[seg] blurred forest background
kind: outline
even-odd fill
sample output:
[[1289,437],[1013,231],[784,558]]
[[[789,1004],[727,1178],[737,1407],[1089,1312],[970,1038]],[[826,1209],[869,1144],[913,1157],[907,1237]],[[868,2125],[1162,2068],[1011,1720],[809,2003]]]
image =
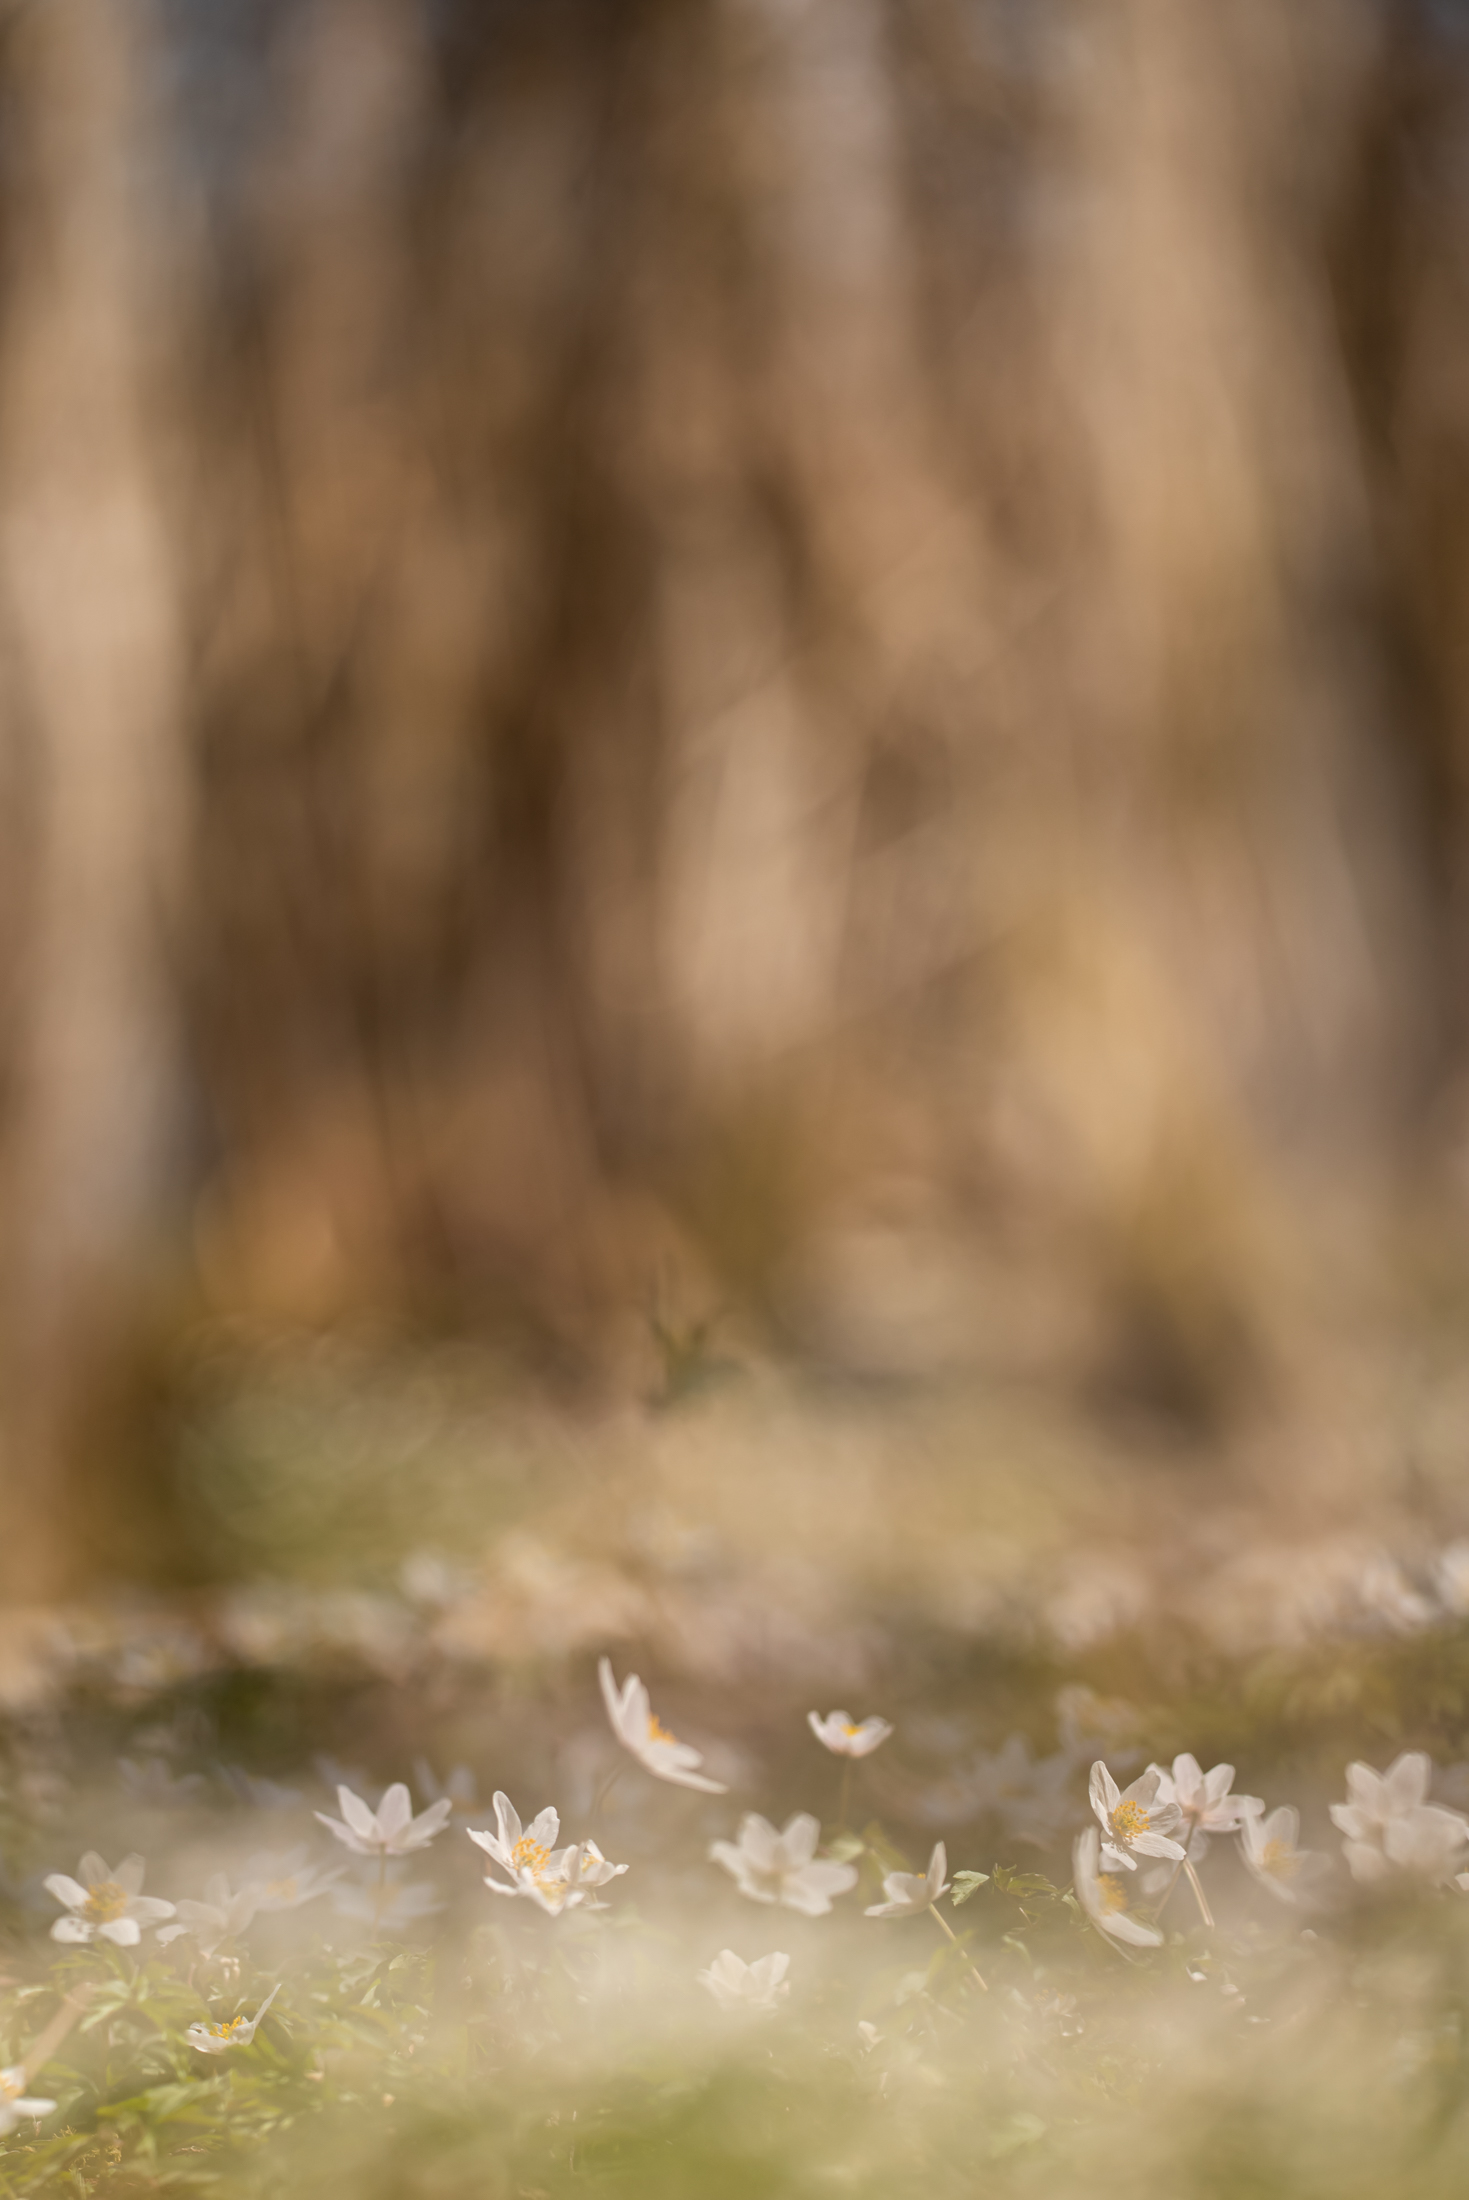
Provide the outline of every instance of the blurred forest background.
[[677,1389],[708,1358],[805,1368],[830,1385],[1027,1384],[1218,1479],[1252,1462],[1268,1483],[1376,1412],[1410,1469],[1416,1396],[1456,1378],[1469,1302],[1469,7],[1438,0],[193,0],[4,0],[0,48],[0,1400],[10,1593],[51,1595],[97,1564],[190,1568],[170,1478],[200,1338],[240,1374],[282,1339],[479,1340],[578,1413]]

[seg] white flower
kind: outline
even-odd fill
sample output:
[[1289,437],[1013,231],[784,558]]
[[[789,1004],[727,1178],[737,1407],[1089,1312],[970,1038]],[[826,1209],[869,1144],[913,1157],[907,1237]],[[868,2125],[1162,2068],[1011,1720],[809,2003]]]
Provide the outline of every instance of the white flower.
[[1451,1613],[1457,1616],[1469,1615],[1469,1541],[1459,1540],[1447,1546],[1439,1556],[1434,1569],[1435,1584],[1442,1604]]
[[558,1850],[554,1846],[559,1830],[559,1814],[548,1805],[526,1829],[505,1793],[497,1791],[494,1797],[496,1832],[466,1828],[470,1838],[509,1874],[510,1885],[486,1874],[485,1884],[499,1894],[530,1899],[552,1915],[590,1900],[593,1891],[626,1871],[628,1866],[611,1864],[593,1841]]
[[209,1957],[226,1941],[247,1929],[259,1906],[257,1890],[248,1885],[232,1895],[225,1875],[216,1874],[206,1883],[204,1902],[182,1899],[176,1906],[176,1921],[161,1928],[157,1935],[159,1945],[165,1945],[183,1935],[191,1935],[197,1942],[202,1954]]
[[789,1984],[785,1977],[790,1961],[789,1954],[774,1952],[747,1964],[731,1950],[725,1949],[697,1977],[723,2010],[767,2013],[774,2010],[789,1993]]
[[152,1757],[139,1764],[127,1758],[118,1758],[118,1771],[131,1800],[141,1805],[162,1808],[187,1806],[197,1801],[207,1786],[205,1778],[198,1773],[175,1776],[164,1758]]
[[486,1873],[484,1883],[490,1890],[506,1897],[528,1899],[550,1915],[559,1915],[586,1902],[593,1907],[604,1907],[592,1901],[592,1890],[627,1868],[610,1866],[597,1850],[594,1857],[586,1860],[585,1874],[583,1848],[575,1846],[546,1857],[541,1865],[525,1864],[516,1870],[509,1885]]
[[27,2097],[23,2090],[28,2081],[24,2066],[16,2065],[0,2070],[0,2136],[8,2136],[23,2118],[41,2118],[53,2112],[58,2104],[54,2100],[37,2097]]
[[452,1803],[443,1797],[415,1818],[408,1787],[402,1782],[392,1784],[383,1794],[376,1813],[344,1783],[336,1788],[342,1820],[319,1811],[314,1814],[350,1851],[363,1856],[401,1856],[427,1845],[443,1827],[451,1814]]
[[559,1814],[551,1805],[542,1810],[526,1829],[506,1794],[497,1790],[493,1798],[496,1832],[468,1827],[468,1837],[514,1878],[526,1871],[535,1876],[558,1873],[563,1852],[553,1849],[559,1833]]
[[1356,1586],[1359,1605],[1368,1619],[1381,1622],[1400,1635],[1416,1632],[1433,1623],[1435,1615],[1433,1603],[1413,1588],[1398,1563],[1385,1553],[1378,1553],[1371,1558],[1361,1572]]
[[1007,1837],[1045,1847],[1070,1826],[1076,1815],[1069,1791],[1073,1762],[1065,1751],[1034,1761],[1026,1737],[1012,1734],[997,1753],[976,1753],[965,1766],[925,1791],[918,1803],[917,1814],[929,1826],[964,1825],[987,1813],[998,1818]]
[[1127,1882],[1113,1875],[1098,1873],[1102,1837],[1096,1827],[1088,1827],[1076,1840],[1073,1851],[1074,1883],[1078,1900],[1099,1929],[1113,1937],[1138,1946],[1161,1946],[1163,1934],[1130,1914]]
[[829,1913],[833,1897],[853,1887],[858,1874],[850,1864],[814,1859],[820,1831],[819,1821],[809,1813],[795,1814],[780,1833],[760,1815],[751,1813],[741,1820],[738,1844],[721,1840],[711,1844],[710,1857],[733,1875],[742,1894],[764,1903],[778,1903],[812,1917]]
[[1122,1699],[1104,1699],[1086,1685],[1072,1684],[1062,1689],[1054,1700],[1060,1746],[1074,1761],[1090,1758],[1098,1746],[1119,1765],[1132,1765],[1142,1756],[1142,1750],[1134,1746],[1141,1715],[1135,1707]]
[[616,1877],[625,1874],[629,1867],[625,1864],[613,1864],[606,1859],[595,1842],[589,1840],[563,1853],[562,1877],[571,1885],[583,1889],[602,1887]]
[[232,2047],[251,2044],[260,2023],[280,1990],[278,1984],[257,2009],[253,2017],[240,2016],[219,2024],[193,2023],[186,2030],[184,2036],[190,2046],[200,2052],[213,2055],[222,2054]]
[[476,1777],[470,1768],[462,1764],[453,1767],[444,1781],[440,1782],[426,1759],[419,1757],[414,1762],[414,1775],[419,1792],[432,1802],[447,1798],[452,1812],[466,1814],[480,1809]]
[[258,1852],[249,1859],[245,1867],[245,1887],[255,1895],[257,1912],[272,1913],[293,1910],[316,1898],[344,1876],[345,1866],[326,1870],[307,1864],[308,1850],[303,1845],[286,1852]]
[[1150,1768],[1122,1792],[1102,1760],[1092,1765],[1089,1788],[1091,1805],[1106,1839],[1104,1862],[1129,1870],[1136,1869],[1136,1854],[1184,1859],[1185,1849],[1170,1836],[1182,1825],[1182,1811],[1176,1802],[1159,1798],[1163,1774],[1156,1768]]
[[1331,1806],[1331,1816],[1337,1827],[1354,1840],[1379,1840],[1391,1820],[1426,1802],[1432,1771],[1431,1759],[1422,1752],[1403,1752],[1383,1774],[1359,1761],[1347,1767],[1348,1803]]
[[1347,1767],[1348,1803],[1330,1806],[1332,1820],[1344,1836],[1343,1851],[1353,1877],[1363,1884],[1380,1882],[1400,1870],[1440,1885],[1453,1877],[1469,1834],[1469,1823],[1457,1813],[1425,1801],[1432,1769],[1430,1759],[1420,1751],[1402,1753],[1383,1775],[1359,1761]]
[[262,1810],[287,1810],[299,1805],[303,1799],[301,1791],[253,1774],[237,1766],[220,1766],[220,1777],[238,1801],[252,1808]]
[[1260,1799],[1231,1794],[1234,1766],[1221,1763],[1205,1775],[1195,1757],[1187,1752],[1174,1758],[1171,1771],[1153,1764],[1148,1770],[1159,1775],[1157,1798],[1160,1804],[1175,1803],[1180,1807],[1190,1856],[1196,1863],[1206,1854],[1210,1834],[1234,1832],[1254,1807],[1264,1808]]
[[56,1919],[50,1937],[61,1942],[85,1943],[97,1936],[123,1946],[138,1945],[142,1930],[175,1915],[173,1903],[141,1895],[146,1868],[142,1856],[130,1855],[113,1872],[99,1853],[89,1852],[80,1859],[77,1879],[59,1873],[48,1876],[43,1885],[71,1914]]
[[1252,1875],[1279,1900],[1293,1904],[1300,1900],[1306,1886],[1327,1868],[1327,1859],[1318,1853],[1298,1849],[1299,1813],[1292,1806],[1280,1806],[1266,1817],[1262,1802],[1245,1812],[1238,1829],[1241,1856]]
[[657,1777],[671,1783],[708,1793],[725,1794],[727,1787],[697,1772],[703,1761],[702,1754],[688,1744],[680,1743],[651,1713],[647,1689],[637,1676],[628,1676],[619,1693],[608,1658],[599,1660],[599,1680],[610,1723],[619,1742]]
[[867,1908],[865,1914],[871,1917],[912,1916],[930,1907],[948,1889],[946,1848],[941,1840],[934,1846],[926,1873],[922,1875],[894,1872],[886,1875],[883,1884],[885,1902]]
[[347,1882],[335,1886],[332,1891],[333,1908],[341,1915],[371,1925],[376,1931],[401,1930],[438,1912],[443,1906],[436,1888],[430,1882],[405,1882],[391,1877],[384,1885],[363,1885]]
[[832,1753],[860,1759],[875,1751],[894,1731],[892,1725],[879,1717],[871,1716],[860,1722],[853,1722],[846,1710],[833,1710],[823,1719],[814,1711],[808,1712],[808,1722],[814,1735]]

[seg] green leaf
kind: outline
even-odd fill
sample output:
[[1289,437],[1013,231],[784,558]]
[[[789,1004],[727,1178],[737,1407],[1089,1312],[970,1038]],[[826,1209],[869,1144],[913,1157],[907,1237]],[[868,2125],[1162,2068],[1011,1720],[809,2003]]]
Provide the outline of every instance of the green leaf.
[[997,1864],[993,1878],[996,1888],[1019,1899],[1042,1896],[1054,1897],[1058,1890],[1043,1874],[1019,1872]]
[[971,1871],[958,1871],[953,1876],[950,1898],[952,1906],[957,1907],[972,1897],[981,1886],[988,1883],[990,1874]]

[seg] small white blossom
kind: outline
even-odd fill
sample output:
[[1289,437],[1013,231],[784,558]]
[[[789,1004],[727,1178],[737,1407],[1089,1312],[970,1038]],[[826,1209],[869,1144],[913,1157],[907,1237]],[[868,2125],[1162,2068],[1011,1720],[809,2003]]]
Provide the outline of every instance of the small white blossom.
[[213,2055],[222,2054],[234,2046],[249,2045],[253,2040],[259,2025],[280,1990],[277,1984],[251,2017],[240,2016],[219,2024],[194,2023],[187,2028],[184,2036],[190,2046],[202,2053]]
[[303,1845],[286,1852],[259,1852],[251,1856],[245,1867],[244,1886],[255,1894],[257,1910],[263,1914],[293,1910],[316,1898],[345,1876],[345,1866],[327,1870],[307,1864],[308,1850]]
[[332,1904],[338,1914],[372,1926],[376,1931],[403,1930],[438,1912],[443,1906],[437,1890],[431,1882],[405,1882],[391,1876],[384,1885],[343,1882],[332,1889]]
[[221,1779],[238,1801],[252,1808],[265,1811],[293,1809],[303,1801],[302,1791],[253,1774],[238,1766],[225,1765],[218,1768]]
[[1234,1832],[1254,1807],[1264,1808],[1259,1799],[1231,1794],[1234,1766],[1222,1763],[1205,1774],[1193,1754],[1185,1753],[1174,1758],[1171,1770],[1154,1765],[1147,1769],[1159,1775],[1157,1797],[1159,1804],[1175,1803],[1179,1806],[1190,1858],[1197,1863],[1207,1852],[1210,1835]]
[[1071,1684],[1059,1691],[1054,1703],[1061,1749],[1075,1761],[1086,1761],[1099,1749],[1120,1766],[1128,1767],[1139,1761],[1143,1753],[1135,1744],[1141,1715],[1136,1707],[1122,1699],[1100,1697],[1093,1689],[1082,1684]]
[[1434,1568],[1435,1585],[1441,1602],[1449,1613],[1462,1617],[1469,1613],[1469,1541],[1459,1540],[1447,1546],[1439,1556]]
[[344,1783],[337,1788],[341,1820],[319,1811],[314,1814],[353,1853],[365,1856],[402,1856],[427,1845],[442,1829],[451,1814],[452,1804],[443,1797],[415,1818],[408,1786],[398,1781],[384,1792],[376,1813]]
[[414,1763],[414,1777],[419,1792],[431,1802],[447,1799],[452,1813],[466,1815],[481,1810],[476,1777],[471,1768],[462,1764],[453,1767],[445,1780],[440,1781],[427,1760],[419,1756]]
[[[588,1840],[563,1853],[562,1877],[571,1885],[584,1890],[597,1888],[626,1873],[628,1864],[613,1864],[606,1859],[595,1842]],[[598,1908],[606,1905],[593,1904]]]
[[697,1771],[704,1759],[698,1750],[677,1740],[651,1712],[647,1689],[637,1676],[629,1676],[618,1691],[609,1659],[599,1660],[599,1680],[611,1727],[619,1742],[653,1774],[664,1781],[707,1793],[726,1794],[726,1787]]
[[195,1939],[203,1956],[211,1956],[227,1940],[235,1937],[247,1928],[259,1907],[257,1889],[248,1885],[232,1894],[225,1875],[216,1873],[206,1883],[203,1902],[182,1899],[176,1906],[175,1921],[160,1928],[156,1937],[161,1947],[186,1934]]
[[998,1819],[1007,1838],[1046,1847],[1073,1824],[1076,1814],[1069,1788],[1074,1762],[1064,1750],[1042,1759],[1033,1759],[1028,1741],[1021,1735],[1011,1735],[997,1752],[977,1752],[969,1761],[923,1792],[915,1811],[922,1822],[932,1826],[960,1826],[987,1814]]
[[1073,1849],[1074,1887],[1079,1901],[1097,1927],[1114,1938],[1139,1946],[1159,1946],[1164,1938],[1161,1932],[1131,1914],[1128,1883],[1115,1875],[1098,1872],[1102,1846],[1099,1830],[1089,1826],[1077,1839]]
[[786,1978],[790,1960],[789,1954],[774,1952],[748,1964],[731,1950],[725,1948],[697,1978],[724,2011],[772,2012],[789,1993],[789,1983]]
[[722,1840],[712,1843],[710,1857],[733,1875],[740,1892],[759,1902],[784,1905],[812,1917],[829,1913],[833,1897],[850,1889],[856,1883],[857,1871],[849,1864],[814,1858],[820,1831],[819,1821],[809,1813],[795,1814],[780,1833],[761,1816],[751,1813],[742,1818],[737,1844]]
[[1430,1759],[1421,1752],[1405,1752],[1382,1774],[1358,1761],[1347,1769],[1348,1802],[1330,1806],[1332,1820],[1344,1836],[1343,1853],[1354,1878],[1364,1884],[1380,1882],[1402,1871],[1440,1885],[1453,1877],[1469,1835],[1469,1823],[1457,1813],[1426,1801],[1432,1768]]
[[71,1914],[58,1918],[51,1927],[51,1938],[62,1942],[85,1943],[98,1936],[121,1946],[137,1946],[143,1930],[175,1915],[173,1903],[141,1895],[146,1868],[142,1856],[130,1855],[113,1871],[99,1854],[90,1851],[80,1859],[77,1879],[59,1873],[48,1876],[43,1885]]
[[865,1914],[870,1917],[887,1917],[913,1915],[931,1907],[948,1888],[945,1844],[941,1841],[934,1846],[926,1873],[921,1875],[897,1872],[887,1874],[882,1885],[886,1901],[867,1907]]
[[554,1807],[548,1806],[525,1828],[508,1797],[498,1790],[492,1798],[497,1831],[467,1828],[468,1837],[514,1878],[525,1871],[535,1876],[558,1872],[563,1852],[554,1851],[559,1831],[559,1815]]
[[145,1807],[164,1808],[185,1807],[197,1802],[208,1784],[202,1775],[195,1773],[176,1776],[164,1758],[154,1756],[139,1763],[127,1758],[118,1758],[118,1772],[131,1800]]
[[1418,1632],[1433,1622],[1435,1615],[1433,1603],[1412,1587],[1401,1566],[1386,1553],[1376,1553],[1361,1571],[1356,1587],[1358,1603],[1365,1618],[1399,1634]]
[[865,1757],[877,1749],[894,1731],[891,1723],[873,1715],[860,1722],[854,1722],[845,1710],[833,1710],[823,1719],[814,1711],[808,1712],[808,1722],[815,1737],[832,1753],[853,1758]]
[[1299,1812],[1291,1806],[1280,1806],[1266,1817],[1262,1803],[1246,1812],[1238,1829],[1241,1856],[1252,1875],[1280,1901],[1292,1904],[1299,1902],[1310,1883],[1327,1870],[1328,1860],[1320,1853],[1298,1849]]
[[1183,1860],[1186,1851],[1172,1836],[1183,1825],[1182,1811],[1177,1803],[1160,1797],[1163,1775],[1157,1767],[1147,1770],[1123,1792],[1101,1760],[1092,1765],[1089,1790],[1091,1804],[1105,1837],[1104,1863],[1129,1870],[1136,1869],[1136,1854]]
[[[593,1841],[558,1850],[554,1846],[559,1830],[559,1815],[553,1806],[545,1807],[528,1828],[523,1825],[508,1797],[498,1790],[494,1797],[496,1832],[467,1828],[469,1837],[509,1874],[509,1885],[487,1874],[484,1883],[495,1893],[529,1899],[552,1915],[591,1900],[594,1890],[626,1872],[628,1866],[611,1864]],[[591,1901],[592,1908],[605,1906]]]
[[583,1872],[584,1856],[581,1846],[573,1846],[547,1857],[541,1865],[525,1864],[516,1870],[509,1885],[486,1873],[483,1884],[498,1895],[529,1900],[548,1914],[557,1915],[586,1903],[593,1907],[604,1907],[592,1900],[594,1888],[627,1868],[609,1866],[597,1851]]
[[28,2081],[24,2066],[16,2065],[0,2070],[0,2136],[8,2136],[23,2118],[39,2119],[52,2113],[58,2104],[53,2100],[39,2097],[26,2097],[24,2088]]

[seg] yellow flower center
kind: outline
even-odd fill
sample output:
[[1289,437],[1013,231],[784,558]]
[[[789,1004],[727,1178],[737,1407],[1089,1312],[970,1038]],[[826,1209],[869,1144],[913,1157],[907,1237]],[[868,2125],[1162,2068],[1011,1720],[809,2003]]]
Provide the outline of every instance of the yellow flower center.
[[223,2023],[210,2026],[206,2028],[211,2037],[222,2040],[230,2040],[248,2024],[249,2020],[242,2015]]
[[650,1714],[648,1724],[648,1741],[676,1744],[678,1738],[663,1725],[655,1715]]
[[1262,1867],[1267,1871],[1282,1877],[1292,1876],[1298,1868],[1300,1860],[1293,1851],[1290,1844],[1280,1839],[1272,1839],[1265,1844],[1261,1858]]
[[513,1866],[518,1871],[527,1871],[538,1878],[543,1874],[548,1860],[548,1852],[544,1845],[527,1835],[516,1844],[511,1853]]
[[21,2096],[25,2080],[23,2072],[17,2071],[0,2071],[0,2095],[7,2099],[15,2099]]
[[294,1898],[297,1892],[298,1882],[293,1876],[268,1883],[266,1893],[269,1898],[288,1901]]
[[1125,1913],[1128,1907],[1127,1894],[1120,1880],[1113,1875],[1099,1875],[1097,1885],[1102,1908],[1109,1914]]
[[1112,1814],[1112,1828],[1124,1841],[1129,1842],[1147,1831],[1150,1823],[1148,1811],[1136,1800],[1127,1800],[1119,1803]]
[[91,1885],[83,1914],[94,1922],[101,1923],[115,1921],[125,1914],[129,1898],[127,1890],[113,1880]]
[[849,1738],[857,1737],[862,1731],[861,1726],[855,1723],[849,1722],[842,1729],[843,1734]]

